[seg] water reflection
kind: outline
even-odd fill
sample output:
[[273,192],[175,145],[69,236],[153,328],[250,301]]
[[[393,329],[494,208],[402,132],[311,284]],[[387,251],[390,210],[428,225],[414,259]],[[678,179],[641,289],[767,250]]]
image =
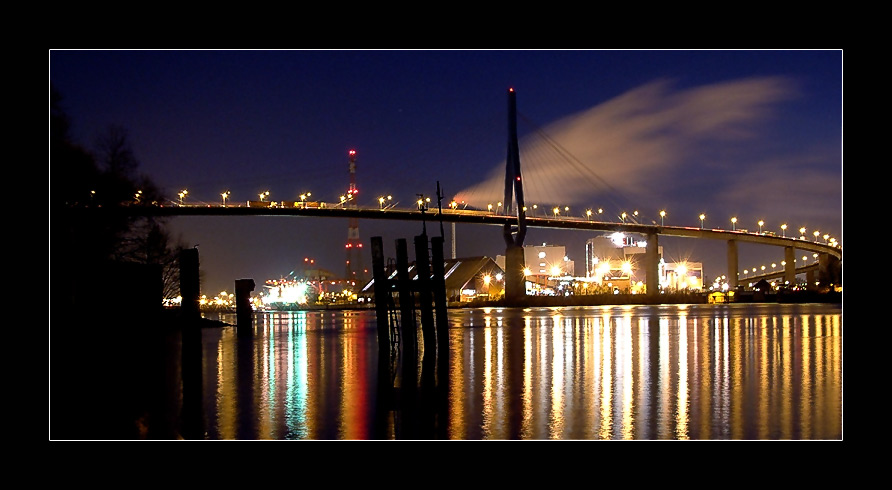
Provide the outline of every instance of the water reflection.
[[213,439],[838,439],[842,438],[841,345],[841,309],[836,305],[694,305],[519,309],[450,309],[448,366],[434,364],[436,352],[426,353],[419,344],[416,358],[378,356],[374,312],[284,312],[256,314],[253,336],[238,336],[234,328],[203,331],[205,438]]

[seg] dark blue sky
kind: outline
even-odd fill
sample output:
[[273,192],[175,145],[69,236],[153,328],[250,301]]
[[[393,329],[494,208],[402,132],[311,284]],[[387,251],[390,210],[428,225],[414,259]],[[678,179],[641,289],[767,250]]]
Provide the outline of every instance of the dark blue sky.
[[[231,190],[233,201],[246,201],[269,189],[272,200],[287,200],[309,190],[321,200],[333,202],[348,188],[347,150],[357,149],[357,177],[361,203],[374,203],[378,195],[391,194],[405,204],[419,193],[433,195],[439,180],[447,195],[475,196],[484,207],[490,193],[483,181],[502,164],[506,153],[506,90],[516,88],[522,137],[538,126],[586,168],[582,177],[560,172],[564,163],[538,148],[535,135],[521,141],[521,163],[529,188],[528,201],[572,206],[574,214],[602,205],[609,214],[637,209],[648,221],[666,208],[668,224],[699,226],[698,214],[707,213],[707,227],[730,228],[730,216],[738,216],[739,226],[757,230],[759,218],[779,234],[781,222],[842,238],[842,51],[493,51],[50,51],[50,81],[63,96],[62,105],[72,120],[74,138],[88,147],[110,123],[128,128],[141,169],[172,196],[188,188],[190,201],[220,202],[220,192]],[[233,280],[249,276],[259,282],[291,272],[307,256],[336,273],[342,273],[347,221],[304,218],[174,218],[170,226],[189,245],[199,244],[206,295],[232,289]],[[702,260],[709,278],[725,273],[724,244],[664,239],[666,259]],[[503,248],[499,228],[458,226],[458,255],[499,255]],[[526,243],[550,242],[565,245],[581,271],[585,233],[531,230]],[[420,225],[361,221],[360,236],[383,235],[386,246],[419,233]],[[741,269],[781,260],[781,250],[741,247]]]

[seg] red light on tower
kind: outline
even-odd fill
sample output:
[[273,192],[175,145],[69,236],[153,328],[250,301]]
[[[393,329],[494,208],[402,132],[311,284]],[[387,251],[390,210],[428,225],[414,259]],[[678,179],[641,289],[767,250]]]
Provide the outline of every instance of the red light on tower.
[[[362,245],[359,236],[359,225],[357,217],[350,217],[348,225],[348,232],[346,248],[347,258],[345,272],[345,279],[355,277],[358,270],[362,270],[362,258],[361,251]],[[349,197],[348,202],[343,205],[354,209],[358,207],[357,200],[358,191],[356,183],[356,150],[349,150],[348,167],[350,180],[347,194]]]

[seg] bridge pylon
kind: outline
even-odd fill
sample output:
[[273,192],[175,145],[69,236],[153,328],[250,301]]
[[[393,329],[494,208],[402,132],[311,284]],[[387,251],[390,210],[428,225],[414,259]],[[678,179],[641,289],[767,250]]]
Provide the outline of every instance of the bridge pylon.
[[[525,296],[525,269],[523,246],[527,228],[526,222],[517,133],[516,102],[516,94],[512,87],[508,92],[508,143],[506,165],[504,204],[506,213],[510,213],[513,207],[517,216],[517,225],[505,223],[503,230],[503,236],[506,242],[505,265],[505,297],[507,301],[516,300]],[[512,205],[516,197],[516,206]]]

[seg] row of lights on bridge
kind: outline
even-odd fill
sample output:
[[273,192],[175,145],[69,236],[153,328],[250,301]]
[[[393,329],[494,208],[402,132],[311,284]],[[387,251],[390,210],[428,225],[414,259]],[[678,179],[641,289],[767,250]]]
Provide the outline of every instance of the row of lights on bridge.
[[[825,242],[838,247],[836,239],[827,234],[821,235],[820,231],[815,230],[813,234],[816,242],[822,237]],[[378,197],[379,207],[384,210],[393,199],[392,195]],[[588,208],[584,214],[589,221],[594,214],[603,215],[603,208],[598,208],[596,212]],[[420,198],[417,203],[420,209],[430,202],[430,198]],[[184,189],[178,193],[180,204],[183,204],[188,191]],[[232,193],[227,190],[221,194],[223,205],[226,206],[226,201]],[[736,231],[738,217],[731,217],[731,231]],[[698,217],[700,221],[700,229],[704,228],[706,213],[701,213]],[[667,213],[664,209],[659,212],[662,227],[666,219]],[[305,201],[312,195],[309,191],[299,195],[300,201]],[[631,216],[625,212],[623,212],[618,216],[623,223]],[[271,194],[268,190],[258,195],[261,202]],[[558,217],[561,213],[561,208],[557,206],[552,209],[553,216]],[[765,221],[760,219],[757,223],[759,227],[759,233],[762,234]],[[782,224],[780,228],[782,232],[782,237],[786,237],[787,224]],[[806,231],[805,227],[799,228],[800,238],[804,239]],[[452,209],[457,209],[460,204],[456,201],[452,201],[449,205]],[[351,199],[352,196],[341,196],[341,203]],[[502,206],[502,202],[498,202],[495,206],[497,213]],[[489,212],[493,211],[494,205],[491,203],[486,206]],[[633,219],[640,214],[636,209],[632,214]],[[142,191],[138,191],[135,197],[138,202]],[[569,205],[562,208],[565,213],[569,212]],[[532,209],[537,210],[539,205],[533,204]],[[467,207],[467,203],[462,201],[463,208]],[[524,211],[528,210],[528,206],[524,206]]]

